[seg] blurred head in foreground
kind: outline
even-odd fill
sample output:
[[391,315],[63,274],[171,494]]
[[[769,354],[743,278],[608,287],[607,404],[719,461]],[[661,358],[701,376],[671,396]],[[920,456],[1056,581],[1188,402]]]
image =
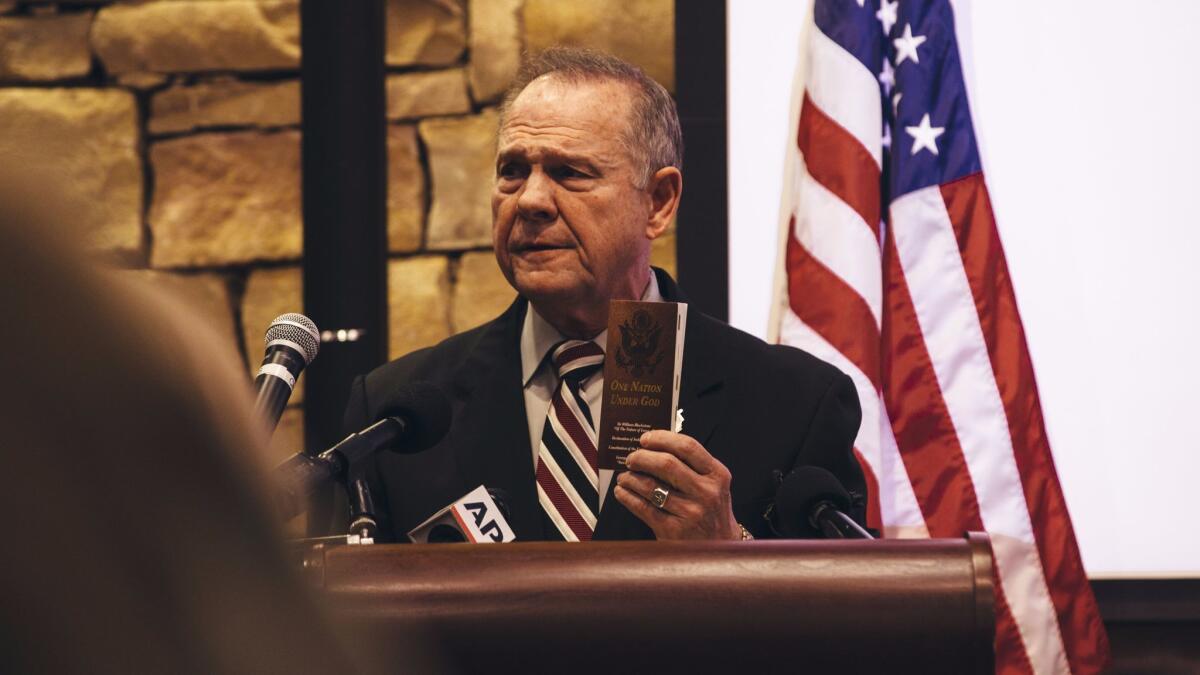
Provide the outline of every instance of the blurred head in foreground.
[[246,376],[228,345],[166,298],[94,267],[50,234],[70,213],[36,213],[27,202],[53,203],[0,177],[0,445],[4,450],[6,487],[0,493],[5,539],[0,556],[0,629],[6,637],[0,650],[1,672],[177,673],[270,672],[356,672],[364,667],[351,661],[285,560],[278,531],[265,504],[260,458],[263,432],[251,417],[252,403]]

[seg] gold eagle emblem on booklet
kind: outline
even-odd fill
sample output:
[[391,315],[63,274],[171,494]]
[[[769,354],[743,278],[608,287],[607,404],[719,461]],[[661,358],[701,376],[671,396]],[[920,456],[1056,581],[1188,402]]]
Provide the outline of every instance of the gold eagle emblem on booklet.
[[618,365],[634,377],[639,377],[645,374],[652,374],[665,355],[665,350],[659,350],[659,341],[663,327],[645,310],[636,310],[630,318],[619,326],[621,339],[615,358]]

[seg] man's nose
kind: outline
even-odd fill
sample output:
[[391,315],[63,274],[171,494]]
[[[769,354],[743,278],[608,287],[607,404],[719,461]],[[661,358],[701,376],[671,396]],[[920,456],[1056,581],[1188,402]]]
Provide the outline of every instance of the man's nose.
[[529,222],[542,223],[556,220],[558,215],[553,192],[553,181],[539,168],[535,168],[526,179],[523,185],[517,202],[518,212],[521,218]]

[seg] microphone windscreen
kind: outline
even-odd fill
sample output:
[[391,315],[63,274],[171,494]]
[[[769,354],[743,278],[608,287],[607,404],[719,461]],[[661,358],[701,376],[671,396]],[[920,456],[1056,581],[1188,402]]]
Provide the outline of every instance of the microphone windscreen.
[[425,450],[439,442],[449,430],[452,418],[452,412],[450,402],[438,387],[430,383],[417,381],[400,387],[393,391],[381,408],[380,419],[387,417],[399,417],[405,419],[407,426],[403,443],[387,448],[396,452],[413,453]]
[[311,363],[319,351],[320,339],[320,333],[314,322],[303,314],[295,313],[288,313],[276,317],[268,328],[264,337],[264,343],[268,345],[277,340],[285,340],[299,346],[303,353],[306,365]]
[[814,466],[803,466],[794,470],[783,480],[776,495],[775,508],[776,528],[781,535],[799,537],[816,536],[819,531],[808,522],[813,508],[823,501],[828,501],[840,510],[849,511],[851,502],[848,492],[837,478],[828,470]]
[[488,488],[487,491],[506,521],[511,519],[511,513],[508,505],[510,500],[508,492],[500,488]]

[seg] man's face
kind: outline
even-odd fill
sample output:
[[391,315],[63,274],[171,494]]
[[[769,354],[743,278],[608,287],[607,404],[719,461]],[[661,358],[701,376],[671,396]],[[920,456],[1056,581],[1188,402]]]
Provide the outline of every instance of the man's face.
[[643,290],[649,245],[647,222],[652,203],[646,191],[635,187],[640,173],[622,143],[629,119],[629,90],[618,82],[563,83],[550,76],[533,81],[514,101],[499,136],[496,179],[492,199],[494,248],[500,268],[514,287],[540,307],[569,312],[572,302],[595,308],[614,298],[635,298]]

